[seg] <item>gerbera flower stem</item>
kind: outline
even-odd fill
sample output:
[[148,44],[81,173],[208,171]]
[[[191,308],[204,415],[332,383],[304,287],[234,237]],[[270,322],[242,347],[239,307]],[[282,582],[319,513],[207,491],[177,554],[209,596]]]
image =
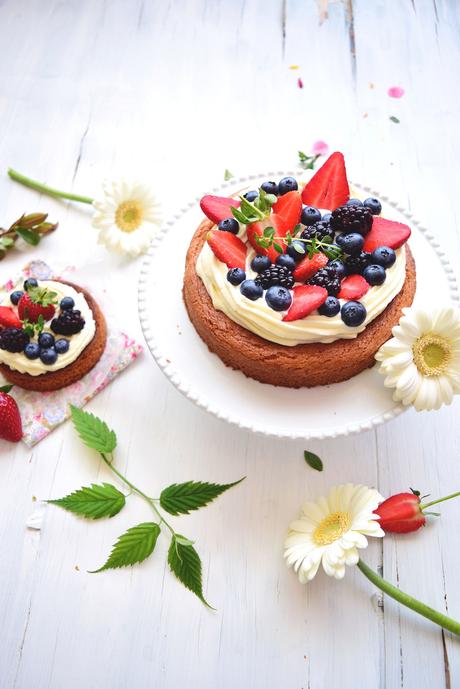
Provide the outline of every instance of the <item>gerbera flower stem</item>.
[[357,565],[363,574],[378,588],[401,604],[409,608],[447,630],[455,634],[460,636],[460,623],[438,611],[426,605],[417,599],[402,591],[384,579],[367,565],[360,559]]
[[458,496],[460,496],[460,491],[449,495],[430,502],[426,503],[420,505],[420,509],[423,510],[436,504],[449,500]]
[[93,204],[94,198],[89,197],[62,191],[51,187],[25,176],[11,168],[7,169],[10,178],[28,187],[54,197],[57,198],[62,198],[88,204]]

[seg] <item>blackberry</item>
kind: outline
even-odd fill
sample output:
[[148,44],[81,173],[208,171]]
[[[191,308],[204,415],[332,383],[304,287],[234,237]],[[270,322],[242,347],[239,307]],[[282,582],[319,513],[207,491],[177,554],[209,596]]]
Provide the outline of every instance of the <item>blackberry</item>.
[[69,309],[61,312],[58,318],[53,319],[50,326],[52,331],[57,334],[68,335],[76,334],[82,330],[85,324],[85,320],[81,317],[81,313],[79,310]]
[[331,224],[332,228],[336,231],[347,233],[357,232],[364,236],[368,234],[372,226],[373,217],[371,212],[368,207],[352,205],[348,206],[344,205],[332,211]]
[[364,270],[369,264],[371,260],[371,255],[366,252],[362,252],[355,256],[348,256],[344,261],[346,271],[348,275],[355,274],[362,274]]
[[334,231],[329,222],[322,220],[316,222],[312,225],[304,229],[301,235],[301,239],[312,239],[315,237],[319,240],[323,240],[327,236],[331,237],[331,241],[334,237]]
[[273,286],[279,285],[291,290],[294,284],[294,276],[287,268],[277,265],[272,265],[272,266],[258,275],[255,279],[256,284],[260,285],[265,290]]
[[340,290],[340,279],[338,275],[337,270],[329,265],[317,271],[315,275],[307,282],[307,284],[314,285],[326,288],[329,295],[336,296]]
[[30,338],[24,331],[22,328],[16,328],[12,327],[10,328],[6,328],[0,331],[0,349],[2,349],[12,353],[17,353],[22,352],[24,348],[29,342]]

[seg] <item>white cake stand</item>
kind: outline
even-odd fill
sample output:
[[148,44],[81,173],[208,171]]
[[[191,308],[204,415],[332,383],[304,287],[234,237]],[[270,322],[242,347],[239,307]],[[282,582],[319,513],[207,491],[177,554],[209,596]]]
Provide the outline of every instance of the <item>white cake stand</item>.
[[[156,362],[177,389],[198,406],[226,421],[242,428],[281,438],[306,439],[335,437],[367,430],[399,415],[405,408],[393,401],[391,392],[383,387],[383,378],[374,367],[345,382],[323,387],[295,389],[277,387],[257,382],[225,366],[217,356],[211,353],[196,332],[188,317],[182,298],[182,287],[185,258],[189,243],[203,216],[197,198],[176,213],[159,232],[148,253],[142,267],[139,282],[139,315],[146,342]],[[453,271],[433,235],[405,209],[379,192],[353,182],[358,192],[381,199],[392,208],[392,218],[409,224],[412,229],[410,247],[416,261],[417,273],[416,302],[425,304],[460,301]],[[256,189],[264,180],[297,174],[292,172],[271,172],[232,180],[214,189],[212,193],[228,196],[249,185]]]

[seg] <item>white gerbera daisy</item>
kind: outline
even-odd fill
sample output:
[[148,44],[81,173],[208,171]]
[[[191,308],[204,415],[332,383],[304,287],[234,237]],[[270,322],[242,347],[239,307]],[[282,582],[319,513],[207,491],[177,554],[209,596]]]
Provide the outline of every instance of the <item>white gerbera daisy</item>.
[[384,533],[378,522],[379,517],[373,512],[384,499],[377,491],[362,485],[345,484],[332,488],[327,498],[321,497],[315,502],[308,502],[304,505],[300,519],[291,523],[285,544],[285,556],[288,566],[293,566],[302,584],[314,578],[322,561],[325,573],[338,579],[344,578],[345,565],[355,565],[359,562],[358,548],[367,548],[368,542],[366,536],[383,537]]
[[380,371],[385,377],[384,386],[394,388],[393,399],[406,405],[413,404],[417,411],[438,409],[444,404],[451,404],[454,395],[460,392],[460,311],[452,307],[447,307],[428,311],[414,308],[403,308],[403,316],[392,331],[393,337],[380,348],[375,357],[380,363]]
[[104,244],[109,248],[121,253],[126,253],[134,257],[146,251],[161,222],[160,205],[147,186],[139,183],[128,184],[125,180],[110,182],[106,181],[103,185],[104,196],[103,200],[94,200],[93,205],[96,210],[92,222],[93,226],[99,229],[99,243]]

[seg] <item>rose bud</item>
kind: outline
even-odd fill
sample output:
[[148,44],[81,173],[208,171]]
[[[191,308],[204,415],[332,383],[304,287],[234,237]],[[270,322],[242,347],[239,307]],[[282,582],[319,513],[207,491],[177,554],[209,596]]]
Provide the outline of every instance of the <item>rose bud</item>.
[[414,531],[425,525],[426,518],[420,506],[420,495],[417,493],[400,493],[390,497],[380,504],[374,512],[380,516],[379,524],[385,532],[406,533]]

